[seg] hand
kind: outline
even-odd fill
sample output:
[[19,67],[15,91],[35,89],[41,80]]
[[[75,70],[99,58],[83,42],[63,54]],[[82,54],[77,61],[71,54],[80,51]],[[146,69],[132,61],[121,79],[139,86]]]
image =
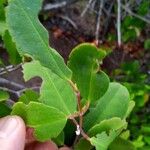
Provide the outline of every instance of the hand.
[[[8,117],[1,118],[0,121],[0,149],[3,150],[39,150],[58,150],[58,146],[57,148],[56,144],[51,141],[50,141],[43,143],[38,142],[33,139],[33,136],[31,139],[32,130],[27,130],[27,132],[26,133],[26,128],[24,123],[22,119],[20,117],[14,116],[6,116]],[[59,150],[70,150],[69,148],[65,147],[61,148]],[[27,139],[25,138],[26,136],[27,138]]]

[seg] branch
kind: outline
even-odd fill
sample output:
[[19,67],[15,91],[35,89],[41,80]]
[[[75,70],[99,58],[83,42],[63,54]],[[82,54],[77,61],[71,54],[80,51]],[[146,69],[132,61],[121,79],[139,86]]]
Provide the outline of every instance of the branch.
[[0,90],[4,91],[15,94],[18,98],[19,97],[19,93],[17,91],[3,87],[0,87]]
[[22,66],[22,63],[16,66],[10,65],[3,68],[0,68],[0,75],[1,75],[14,71],[18,69]]
[[17,91],[19,95],[19,96],[28,89],[37,90],[41,89],[40,88],[40,86],[34,86],[36,87],[31,87],[22,89],[18,91]]
[[82,13],[81,12],[81,16],[82,18],[90,7],[91,4],[93,0],[89,0],[89,1],[86,6]]
[[118,5],[117,12],[117,29],[118,43],[119,48],[121,45],[121,0],[117,0]]
[[103,9],[105,12],[107,16],[105,21],[104,24],[105,24],[103,34],[103,41],[104,39],[105,34],[106,35],[110,21],[111,21],[111,17],[113,16],[112,11],[114,5],[114,1],[113,0],[111,4],[110,5],[110,6],[108,10],[105,10],[103,7]]
[[2,68],[0,68],[0,72],[10,69],[11,69],[15,66],[12,65],[7,66]]
[[123,5],[121,5],[122,8],[131,15],[149,24],[150,24],[150,20],[146,19],[146,18],[139,15],[131,11],[127,6]]
[[24,89],[26,87],[22,85],[14,82],[12,81],[10,81],[6,79],[0,77],[0,84],[7,85],[11,85],[9,86],[15,87],[19,89]]
[[95,38],[97,46],[99,42],[99,32],[100,28],[101,20],[102,11],[104,3],[104,0],[101,0],[99,8],[97,22],[96,27]]
[[0,87],[0,90],[4,91],[15,94],[17,97],[18,99],[20,97],[22,93],[28,89],[37,90],[41,87],[35,87],[25,88],[21,90],[14,90],[4,87]]
[[75,22],[67,16],[61,15],[59,15],[57,16],[67,21],[76,29],[77,29],[77,26]]
[[53,3],[46,4],[43,8],[44,11],[48,11],[54,9],[58,9],[66,6],[77,1],[78,0],[70,0],[66,1],[63,1],[58,3],[52,4]]

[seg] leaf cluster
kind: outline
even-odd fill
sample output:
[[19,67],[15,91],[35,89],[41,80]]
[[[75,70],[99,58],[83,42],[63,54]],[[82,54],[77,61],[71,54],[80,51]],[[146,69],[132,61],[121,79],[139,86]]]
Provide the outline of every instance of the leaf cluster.
[[[108,75],[104,73],[99,65],[102,63],[103,59],[106,55],[104,51],[89,43],[80,44],[72,50],[67,65],[64,62],[63,58],[53,48],[49,46],[48,33],[44,27],[43,27],[38,18],[38,13],[42,4],[42,0],[10,0],[6,9],[6,15],[3,21],[6,27],[1,33],[4,43],[10,54],[10,56],[15,55],[17,59],[9,59],[12,62],[18,63],[18,57],[23,59],[23,70],[24,80],[27,81],[35,77],[39,77],[42,79],[42,83],[39,94],[29,90],[25,92],[13,106],[11,110],[8,107],[6,112],[0,109],[1,116],[5,116],[11,112],[11,115],[18,115],[22,117],[28,127],[34,128],[34,135],[37,140],[44,141],[51,139],[59,143],[57,144],[62,146],[67,138],[66,130],[70,130],[71,126],[75,126],[75,131],[74,128],[70,138],[76,133],[76,139],[73,146],[76,150],[83,149],[83,145],[89,149],[93,149],[94,146],[98,150],[116,149],[109,145],[114,141],[118,143],[120,139],[116,139],[127,126],[126,118],[130,113],[134,105],[133,101],[130,101],[130,96],[127,88],[120,84],[115,82],[110,82]],[[7,94],[2,92],[1,96],[0,107],[5,109],[5,101],[7,98]],[[70,124],[68,125],[69,120],[74,124]],[[26,61],[30,59],[30,63]]]

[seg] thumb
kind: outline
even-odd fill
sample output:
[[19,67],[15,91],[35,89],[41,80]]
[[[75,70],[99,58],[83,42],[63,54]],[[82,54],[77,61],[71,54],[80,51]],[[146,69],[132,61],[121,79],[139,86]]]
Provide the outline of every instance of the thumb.
[[20,117],[14,116],[6,116],[8,117],[1,118],[0,121],[0,149],[5,150],[22,150],[24,149],[25,139],[25,126],[23,121]]

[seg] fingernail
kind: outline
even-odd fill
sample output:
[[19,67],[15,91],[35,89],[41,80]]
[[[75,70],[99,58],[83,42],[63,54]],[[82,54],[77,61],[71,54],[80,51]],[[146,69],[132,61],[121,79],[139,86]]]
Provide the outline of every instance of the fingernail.
[[0,138],[6,138],[10,136],[16,129],[18,124],[17,119],[14,117],[5,117],[7,118],[3,118],[3,119],[0,123]]

